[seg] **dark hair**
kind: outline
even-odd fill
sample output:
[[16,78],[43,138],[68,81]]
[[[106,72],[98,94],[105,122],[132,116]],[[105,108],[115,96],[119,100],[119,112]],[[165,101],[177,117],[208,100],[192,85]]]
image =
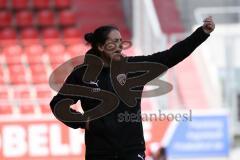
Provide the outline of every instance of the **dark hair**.
[[91,44],[92,49],[97,50],[97,47],[99,44],[102,45],[105,43],[108,38],[108,34],[113,30],[120,30],[116,27],[111,25],[107,25],[105,26],[101,26],[96,29],[93,33],[86,33],[84,37],[86,41],[90,44]]

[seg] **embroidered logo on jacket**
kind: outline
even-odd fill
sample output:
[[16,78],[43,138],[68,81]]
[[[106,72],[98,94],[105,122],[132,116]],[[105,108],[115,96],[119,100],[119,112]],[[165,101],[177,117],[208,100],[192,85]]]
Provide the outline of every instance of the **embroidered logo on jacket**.
[[98,88],[92,88],[92,92],[99,92],[101,90],[98,85],[98,81],[100,80],[95,81],[97,82],[91,81],[90,80],[90,84],[94,85]]
[[126,74],[121,74],[117,75],[117,80],[120,84],[121,85],[123,86],[126,82],[127,76],[126,78]]

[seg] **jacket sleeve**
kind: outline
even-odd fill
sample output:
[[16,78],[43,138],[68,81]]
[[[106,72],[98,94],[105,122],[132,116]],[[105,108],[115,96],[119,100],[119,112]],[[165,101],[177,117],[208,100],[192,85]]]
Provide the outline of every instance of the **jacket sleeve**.
[[[58,92],[56,96],[54,96],[50,103],[50,106],[53,113],[54,113],[55,106],[56,108],[57,106],[56,104],[60,101],[64,99],[70,99],[74,102],[71,104],[76,104],[80,98],[81,97],[72,96],[68,95],[64,95]],[[79,128],[85,128],[85,122],[67,122],[63,121],[54,114],[58,120],[59,120],[69,127],[76,129]],[[63,85],[68,84],[77,84],[76,74],[77,73],[73,70],[69,76],[68,76]],[[80,113],[75,110],[70,108],[70,105],[69,107],[71,112],[74,113]],[[67,114],[72,114],[70,113],[64,113]],[[62,87],[60,90],[61,91]]]
[[164,51],[155,53],[151,55],[141,56],[128,57],[128,61],[131,62],[142,62],[146,61],[147,62],[151,62],[160,63],[170,68],[174,66],[183,60],[187,57],[202,43],[211,35],[204,32],[202,27],[200,27],[188,37],[185,39],[179,42],[174,45],[169,49]]

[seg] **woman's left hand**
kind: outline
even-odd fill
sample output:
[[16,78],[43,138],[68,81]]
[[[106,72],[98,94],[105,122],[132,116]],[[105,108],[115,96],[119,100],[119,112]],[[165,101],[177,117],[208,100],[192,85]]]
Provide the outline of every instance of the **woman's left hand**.
[[203,22],[204,22],[203,26],[202,26],[205,33],[210,34],[215,28],[215,24],[212,18],[212,16],[208,16],[210,17],[205,18]]

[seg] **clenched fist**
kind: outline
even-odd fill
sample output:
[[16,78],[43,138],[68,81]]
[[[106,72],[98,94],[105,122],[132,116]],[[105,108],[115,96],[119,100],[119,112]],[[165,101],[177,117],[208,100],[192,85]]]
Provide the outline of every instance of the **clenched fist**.
[[215,28],[215,24],[212,18],[212,16],[208,16],[210,17],[205,18],[203,22],[204,22],[203,26],[202,26],[205,33],[206,33],[210,34]]

